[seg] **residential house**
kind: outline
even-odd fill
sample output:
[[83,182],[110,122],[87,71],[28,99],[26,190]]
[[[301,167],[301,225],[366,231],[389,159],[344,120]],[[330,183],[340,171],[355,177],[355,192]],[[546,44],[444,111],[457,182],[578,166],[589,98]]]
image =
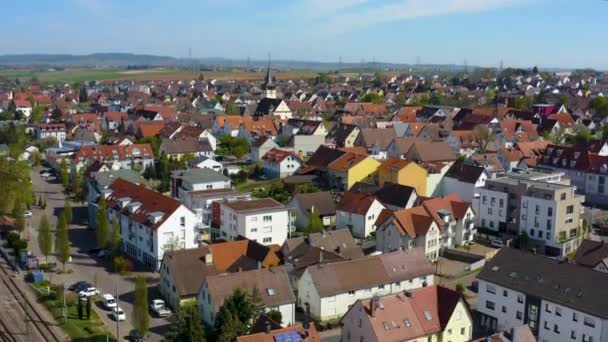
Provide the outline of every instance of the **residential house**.
[[600,241],[596,241],[585,239],[582,242],[576,252],[574,262],[581,266],[590,268],[601,272],[608,273],[608,246],[604,240]]
[[271,117],[263,117],[256,120],[244,120],[239,129],[238,136],[242,138],[248,139],[252,139],[260,137],[268,137],[274,140],[278,135],[278,131],[276,125]]
[[261,158],[267,154],[270,150],[279,148],[279,145],[270,138],[265,136],[263,136],[256,139],[252,141],[251,148],[251,161],[257,162],[263,159]]
[[396,158],[389,158],[384,160],[378,169],[378,182],[380,186],[388,182],[409,186],[414,188],[417,194],[424,196],[428,196],[426,187],[428,174],[426,170],[415,162]]
[[367,237],[376,230],[375,223],[380,213],[385,207],[377,200],[375,196],[360,192],[350,191],[346,191],[336,208],[336,227],[341,228],[346,227],[352,231],[353,236],[363,239]]
[[530,171],[518,173],[510,172],[504,177],[488,180],[485,187],[480,189],[480,195],[477,199],[477,205],[478,225],[489,234],[499,235],[505,233],[518,235],[525,232],[538,251],[554,256],[564,256],[576,250],[580,242],[579,232],[582,222],[581,210],[584,196],[577,194],[574,186],[561,183],[561,174],[543,173]]
[[501,146],[507,147],[511,147],[520,142],[530,142],[539,140],[539,135],[532,121],[528,120],[502,120],[499,124],[499,129],[496,136]]
[[87,181],[87,195],[88,227],[94,228],[96,224],[96,213],[97,207],[96,203],[100,195],[105,192],[114,181],[119,178],[123,179],[135,184],[143,184],[145,180],[141,174],[132,170],[120,169],[122,170],[113,170],[101,172],[93,172],[89,173],[86,179]]
[[188,165],[193,168],[197,168],[202,169],[204,168],[212,170],[219,173],[222,173],[224,168],[222,163],[219,162],[211,158],[203,156],[202,156],[195,159],[188,161]]
[[285,206],[271,198],[265,198],[261,199],[241,200],[225,200],[220,203],[221,222],[220,223],[220,239],[233,240],[240,236],[260,242],[265,245],[275,244],[281,246],[286,239],[292,223],[288,207]]
[[165,251],[192,248],[198,246],[195,214],[177,200],[169,197],[140,185],[135,184],[119,178],[115,180],[101,195],[106,197],[109,221],[118,220],[121,232],[122,249],[126,254],[155,271],[159,269]]
[[376,159],[385,159],[387,156],[387,150],[388,146],[396,136],[394,128],[386,128],[382,129],[378,128],[363,128],[361,131],[355,142],[355,146],[361,146],[365,147],[369,156]]
[[171,195],[176,198],[183,200],[187,192],[220,189],[231,189],[231,179],[220,173],[207,168],[203,168],[201,169],[177,170],[171,172]]
[[281,99],[273,98],[262,98],[255,109],[253,117],[258,118],[266,116],[276,116],[283,120],[287,120],[292,118],[293,114],[291,110],[285,101]]
[[473,316],[465,299],[459,292],[445,287],[435,285],[410,291],[382,296],[377,296],[370,299],[358,300],[341,319],[342,326],[341,341],[369,341],[373,342],[390,341],[451,341],[465,342],[470,341],[473,335]]
[[172,157],[179,160],[186,155],[192,155],[195,157],[202,157],[213,158],[215,155],[214,150],[207,139],[200,139],[193,137],[188,137],[190,138],[163,139],[160,146],[160,153],[164,152],[168,157]]
[[302,163],[301,159],[291,151],[282,150],[274,148],[266,153],[262,158],[264,162],[264,172],[268,177],[273,178],[277,177],[282,178],[293,175],[300,167]]
[[65,141],[67,137],[67,130],[65,124],[61,123],[52,123],[46,124],[40,123],[35,126],[35,138],[38,140],[42,140],[51,138],[55,139],[59,143]]
[[502,248],[485,266],[478,276],[478,324],[480,328],[491,331],[508,330],[523,324],[528,325],[539,341],[606,341],[608,327],[608,304],[599,298],[605,298],[608,282],[608,274],[547,257],[510,248]]
[[457,160],[450,168],[443,178],[442,183],[442,194],[448,194],[455,193],[459,194],[462,199],[468,202],[472,202],[473,198],[479,196],[479,192],[478,189],[484,187],[487,179],[490,179],[490,175],[484,167],[471,165],[467,164],[464,160]]
[[132,145],[95,145],[81,146],[76,153],[72,155],[70,163],[70,173],[73,177],[83,167],[87,168],[95,162],[105,165],[109,170],[132,169],[141,172],[154,163],[154,155],[150,144],[134,144]]
[[349,124],[336,124],[333,128],[329,133],[326,140],[329,142],[334,144],[339,147],[353,147],[361,131],[357,126]]
[[434,268],[421,250],[398,251],[350,260],[316,265],[307,268],[297,282],[298,306],[302,307],[313,318],[320,321],[325,321],[342,317],[357,300],[370,298],[374,296],[401,293],[406,290],[410,290],[433,285],[434,279]]
[[347,152],[327,165],[330,187],[343,191],[350,189],[355,183],[374,176],[380,164],[377,160],[363,155],[356,154],[351,152]]
[[312,213],[315,212],[319,215],[324,227],[328,228],[336,225],[336,205],[330,192],[316,192],[312,193],[297,193],[293,196],[288,205],[292,210],[295,215],[295,228],[304,232],[308,227]]
[[278,310],[281,314],[283,326],[289,326],[295,324],[295,306],[296,298],[289,281],[288,275],[284,267],[278,266],[265,269],[263,268],[233,273],[226,273],[207,276],[200,289],[198,297],[198,305],[201,319],[209,326],[214,326],[215,318],[225,299],[232,295],[236,289],[240,289],[251,295],[256,288],[262,300],[264,311]]
[[252,270],[261,267],[266,268],[278,266],[280,261],[274,250],[250,240],[243,239],[241,240],[204,245],[195,248],[178,250],[171,252],[165,253],[159,272],[160,276],[159,290],[167,305],[176,310],[185,305],[195,303],[200,289],[207,276],[223,273],[232,273],[247,270]]
[[146,121],[142,120],[140,121],[136,121],[133,125],[133,130],[136,136],[141,138],[142,137],[153,137],[159,135],[165,124],[163,121]]
[[[264,342],[287,341],[296,341],[317,342],[321,342],[321,337],[317,331],[315,325],[307,322],[302,325],[299,324],[283,328],[265,315],[261,315],[259,319],[266,318],[268,321],[263,322],[263,327],[259,320],[255,324],[253,329],[246,335],[241,335],[236,338],[236,342]],[[256,326],[262,326],[259,328]]]

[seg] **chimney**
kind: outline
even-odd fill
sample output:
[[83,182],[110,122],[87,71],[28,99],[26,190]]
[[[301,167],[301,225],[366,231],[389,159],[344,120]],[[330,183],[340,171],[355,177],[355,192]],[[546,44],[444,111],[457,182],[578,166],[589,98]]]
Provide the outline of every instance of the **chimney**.
[[271,326],[270,322],[266,321],[265,324],[265,332],[266,334],[270,334],[271,332]]
[[213,259],[212,254],[209,250],[209,252],[205,254],[205,264],[207,264],[208,265],[213,263]]
[[377,304],[376,301],[378,300],[377,297],[373,297],[370,301],[370,313],[372,318],[375,318],[376,314],[375,312],[377,308]]
[[258,261],[258,269],[261,269],[262,267],[262,262],[260,261]]

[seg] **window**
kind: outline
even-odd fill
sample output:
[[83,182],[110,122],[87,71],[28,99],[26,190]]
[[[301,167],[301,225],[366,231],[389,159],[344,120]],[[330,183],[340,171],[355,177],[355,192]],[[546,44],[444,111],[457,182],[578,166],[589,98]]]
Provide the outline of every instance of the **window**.
[[522,295],[518,295],[517,298],[517,302],[519,303],[523,303],[524,301],[523,297]]
[[462,327],[464,328],[461,328],[461,332],[460,330],[461,335],[463,335],[463,337],[466,333],[466,328]]
[[352,290],[348,292],[349,295],[354,296],[355,295],[355,291],[353,290]]
[[559,326],[556,324],[554,324],[554,328],[553,331],[558,334],[560,333]]
[[583,334],[583,337],[582,341],[585,342],[593,342],[593,338],[592,336],[588,336],[585,334]]
[[487,309],[494,310],[495,308],[495,303],[491,301],[486,301],[486,304],[485,305]]
[[548,219],[550,220],[547,220],[546,225],[546,229],[549,230],[552,228],[552,220]]
[[534,236],[535,232],[535,230],[533,229],[530,230],[530,235],[533,236]]
[[522,316],[523,316],[521,311],[517,311],[516,314],[516,319],[521,320],[522,320]]
[[525,214],[522,214],[522,220],[525,220],[523,221],[527,220],[527,218]]
[[565,200],[566,198],[566,194],[564,193],[562,193],[560,197],[561,200]]
[[493,211],[492,208],[488,208],[488,215],[492,215]]
[[486,284],[486,290],[487,292],[492,294],[496,294],[496,288],[495,286],[490,284]]
[[502,311],[501,309],[502,313],[507,313],[507,309],[506,306],[502,306]]
[[574,210],[574,206],[572,205],[570,205],[566,207],[566,214],[573,214]]
[[552,312],[548,303],[547,305],[546,303],[545,310],[547,313],[551,313]]
[[551,238],[550,232],[546,232],[545,236],[546,240],[550,240]]
[[208,184],[206,185],[206,189],[212,189],[212,185]]
[[504,297],[508,297],[508,292],[505,288],[505,290],[503,290],[503,295]]
[[570,338],[574,340],[576,340],[576,332],[575,330],[571,330],[571,333]]
[[263,221],[266,222],[271,222],[272,220],[272,216],[270,215],[264,215],[263,217]]
[[180,225],[181,227],[185,227],[185,217],[181,216],[183,217],[180,217]]
[[584,320],[584,325],[590,327],[595,328],[595,320],[593,318],[589,317],[585,317]]
[[406,320],[403,320],[405,326],[407,327],[411,327],[411,323],[409,319],[404,319]]
[[257,232],[257,228],[251,228],[251,233],[253,233]]
[[266,233],[271,233],[272,231],[272,226],[265,226],[267,227],[263,227],[263,232]]
[[578,322],[578,316],[577,312],[573,312],[572,319],[574,322]]
[[482,196],[482,204],[484,204],[484,206],[487,202],[487,196],[483,195],[485,196]]
[[560,317],[562,316],[562,312],[561,307],[557,307],[556,305],[555,310],[555,312],[556,316]]
[[547,210],[547,216],[551,217],[553,214],[553,209],[552,207],[548,207]]
[[549,325],[547,321],[545,321],[544,324],[544,329],[546,330],[550,330],[550,329]]
[[379,285],[378,288],[380,289],[384,289],[385,285]]
[[540,207],[541,206],[537,205],[535,207],[535,212],[536,214],[540,214]]
[[493,197],[491,197],[491,206],[495,206],[495,198]]
[[263,238],[263,243],[271,243],[272,241],[272,237],[267,237]]
[[504,207],[504,199],[499,199],[499,207],[502,208]]

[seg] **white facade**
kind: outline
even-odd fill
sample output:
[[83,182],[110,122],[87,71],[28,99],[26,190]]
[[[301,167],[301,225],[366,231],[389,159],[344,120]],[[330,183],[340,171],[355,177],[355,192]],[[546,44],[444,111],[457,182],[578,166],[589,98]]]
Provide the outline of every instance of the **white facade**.
[[489,177],[488,173],[485,170],[480,176],[475,183],[471,183],[460,181],[459,179],[446,176],[444,176],[441,183],[442,193],[444,195],[455,193],[459,194],[463,201],[471,202],[475,196],[479,194],[479,189],[485,186],[485,182]]
[[207,158],[196,164],[197,169],[198,168],[207,168],[215,171],[219,173],[222,173],[223,169],[223,164],[211,158]]
[[309,307],[311,316],[317,319],[324,321],[341,317],[347,312],[350,306],[360,299],[368,299],[378,295],[384,295],[393,294],[405,291],[433,285],[434,279],[434,275],[430,274],[407,280],[383,284],[369,288],[347,291],[336,295],[325,297],[320,297],[312,278],[307,268],[297,283],[298,306],[303,306],[306,302]]
[[480,194],[478,200],[474,203],[479,203],[479,207],[477,211],[477,223],[479,226],[487,228],[494,231],[499,231],[499,227],[501,227],[507,223],[508,208],[508,198],[509,194],[506,192],[501,192],[483,188],[485,189],[480,189]]
[[[135,221],[129,216],[118,213],[112,209],[108,209],[108,213],[110,222],[118,216],[121,229],[122,248],[126,253],[147,266],[157,270],[160,266],[165,250],[193,248],[198,246],[198,234],[196,230],[196,218],[194,213],[182,205],[165,220],[162,225],[155,229]],[[139,208],[137,202],[131,202],[125,199],[123,202],[124,206],[128,206],[129,213],[134,213]],[[151,220],[162,220],[164,213],[159,213]]]
[[442,235],[435,221],[430,224],[430,227],[426,234],[417,236],[413,238],[406,234],[401,234],[390,219],[379,227],[376,233],[376,250],[381,252],[386,253],[402,249],[410,249],[418,247],[424,248],[424,252],[428,259],[432,261],[437,260],[443,243]]
[[[524,293],[519,292],[479,279],[478,310],[482,314],[481,325],[492,329],[507,330],[526,323],[538,331],[538,340],[550,342],[555,341],[608,341],[608,321],[582,312],[577,310],[542,299],[533,300]],[[538,323],[530,319],[536,311],[538,318]]]
[[221,223],[220,228],[220,238],[228,240],[234,240],[239,236],[243,236],[249,239],[265,245],[275,244],[282,245],[287,238],[291,225],[291,220],[288,208],[277,209],[275,208],[266,210],[262,209],[255,212],[237,212],[223,202],[220,206]]
[[282,178],[290,176],[294,174],[296,170],[298,170],[301,165],[300,160],[292,155],[290,155],[285,158],[279,162],[275,160],[264,159],[264,171],[267,176],[272,177],[277,177]]
[[40,140],[41,140],[49,138],[53,138],[59,143],[60,143],[66,140],[67,136],[66,130],[64,129],[43,129],[37,128],[35,132],[36,132],[36,138]]
[[375,223],[380,213],[385,207],[378,201],[374,199],[374,200],[367,210],[365,214],[359,214],[341,210],[336,210],[336,227],[340,228],[347,227],[350,229],[354,237],[361,238],[366,238],[373,232],[376,230]]

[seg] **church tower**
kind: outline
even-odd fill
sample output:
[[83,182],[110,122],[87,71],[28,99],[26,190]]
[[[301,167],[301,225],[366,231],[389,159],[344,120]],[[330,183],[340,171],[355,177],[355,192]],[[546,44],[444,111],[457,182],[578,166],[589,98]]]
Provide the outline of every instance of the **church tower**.
[[264,82],[262,86],[263,93],[262,96],[264,98],[268,98],[275,99],[277,98],[275,84],[274,86],[273,81],[270,69],[270,57],[269,59],[266,74]]

